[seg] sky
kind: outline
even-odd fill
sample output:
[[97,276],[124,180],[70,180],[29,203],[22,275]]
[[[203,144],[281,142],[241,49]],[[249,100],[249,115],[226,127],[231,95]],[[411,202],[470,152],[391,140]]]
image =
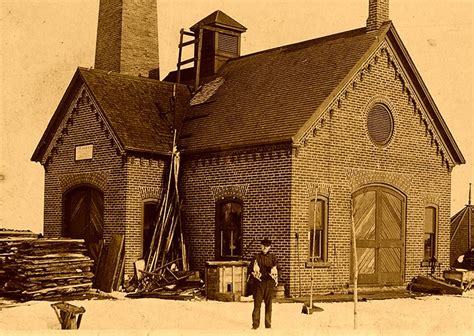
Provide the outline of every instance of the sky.
[[[0,228],[25,229],[42,232],[44,188],[44,171],[41,165],[29,160],[74,73],[77,66],[90,67],[94,65],[95,45],[99,0],[0,0]],[[474,0],[390,0],[390,17],[466,160],[467,164],[455,167],[452,176],[452,202],[451,213],[455,213],[467,203],[469,183],[474,181],[473,59],[473,34]],[[162,76],[175,69],[177,60],[179,29],[189,27],[218,8],[248,28],[242,39],[242,54],[246,54],[365,26],[368,13],[368,0],[158,0],[160,71]]]

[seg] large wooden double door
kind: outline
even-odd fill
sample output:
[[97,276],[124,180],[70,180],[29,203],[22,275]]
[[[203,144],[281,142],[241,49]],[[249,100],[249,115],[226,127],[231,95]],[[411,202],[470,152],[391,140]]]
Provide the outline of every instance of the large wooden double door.
[[104,205],[102,192],[94,188],[87,186],[83,186],[72,189],[64,195],[63,204],[63,236],[71,238],[84,239],[88,248],[89,254],[95,261],[98,256],[99,243],[103,235],[103,211]]
[[393,189],[383,186],[368,186],[353,194],[353,211],[355,226],[357,254],[359,273],[359,283],[380,285],[389,284],[399,284],[403,282],[404,266],[405,214],[406,204],[405,197]]

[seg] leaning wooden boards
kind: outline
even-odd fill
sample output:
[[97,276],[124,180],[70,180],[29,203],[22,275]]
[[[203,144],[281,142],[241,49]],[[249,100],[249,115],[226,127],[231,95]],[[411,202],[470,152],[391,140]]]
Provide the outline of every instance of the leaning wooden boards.
[[118,289],[120,279],[120,275],[123,265],[123,260],[124,236],[125,235],[117,234],[112,236],[111,240],[108,246],[107,252],[99,265],[96,275],[97,275],[97,288],[105,292],[111,292],[114,290]]

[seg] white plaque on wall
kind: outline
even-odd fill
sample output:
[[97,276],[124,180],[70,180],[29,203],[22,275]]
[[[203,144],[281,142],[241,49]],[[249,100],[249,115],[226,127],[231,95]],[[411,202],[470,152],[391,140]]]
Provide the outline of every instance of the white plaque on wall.
[[76,161],[83,160],[92,159],[93,155],[93,146],[91,143],[90,145],[86,145],[78,146],[75,147],[75,159]]

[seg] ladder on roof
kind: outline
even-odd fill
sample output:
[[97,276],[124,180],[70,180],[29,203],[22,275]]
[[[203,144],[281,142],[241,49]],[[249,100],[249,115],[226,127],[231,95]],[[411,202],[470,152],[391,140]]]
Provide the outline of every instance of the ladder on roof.
[[[198,36],[193,32],[189,32],[182,29],[180,31],[180,39],[178,56],[177,69],[177,83],[179,84],[181,80],[181,68],[182,66],[190,63],[195,62],[195,80],[194,91],[197,91],[199,84],[199,80],[200,74],[202,43],[203,29],[201,26],[199,29]],[[197,52],[194,57],[188,59],[183,61],[182,58],[182,52],[184,47],[189,46],[195,46],[197,42]],[[184,41],[184,36],[190,36],[194,38],[194,39],[188,41]]]

